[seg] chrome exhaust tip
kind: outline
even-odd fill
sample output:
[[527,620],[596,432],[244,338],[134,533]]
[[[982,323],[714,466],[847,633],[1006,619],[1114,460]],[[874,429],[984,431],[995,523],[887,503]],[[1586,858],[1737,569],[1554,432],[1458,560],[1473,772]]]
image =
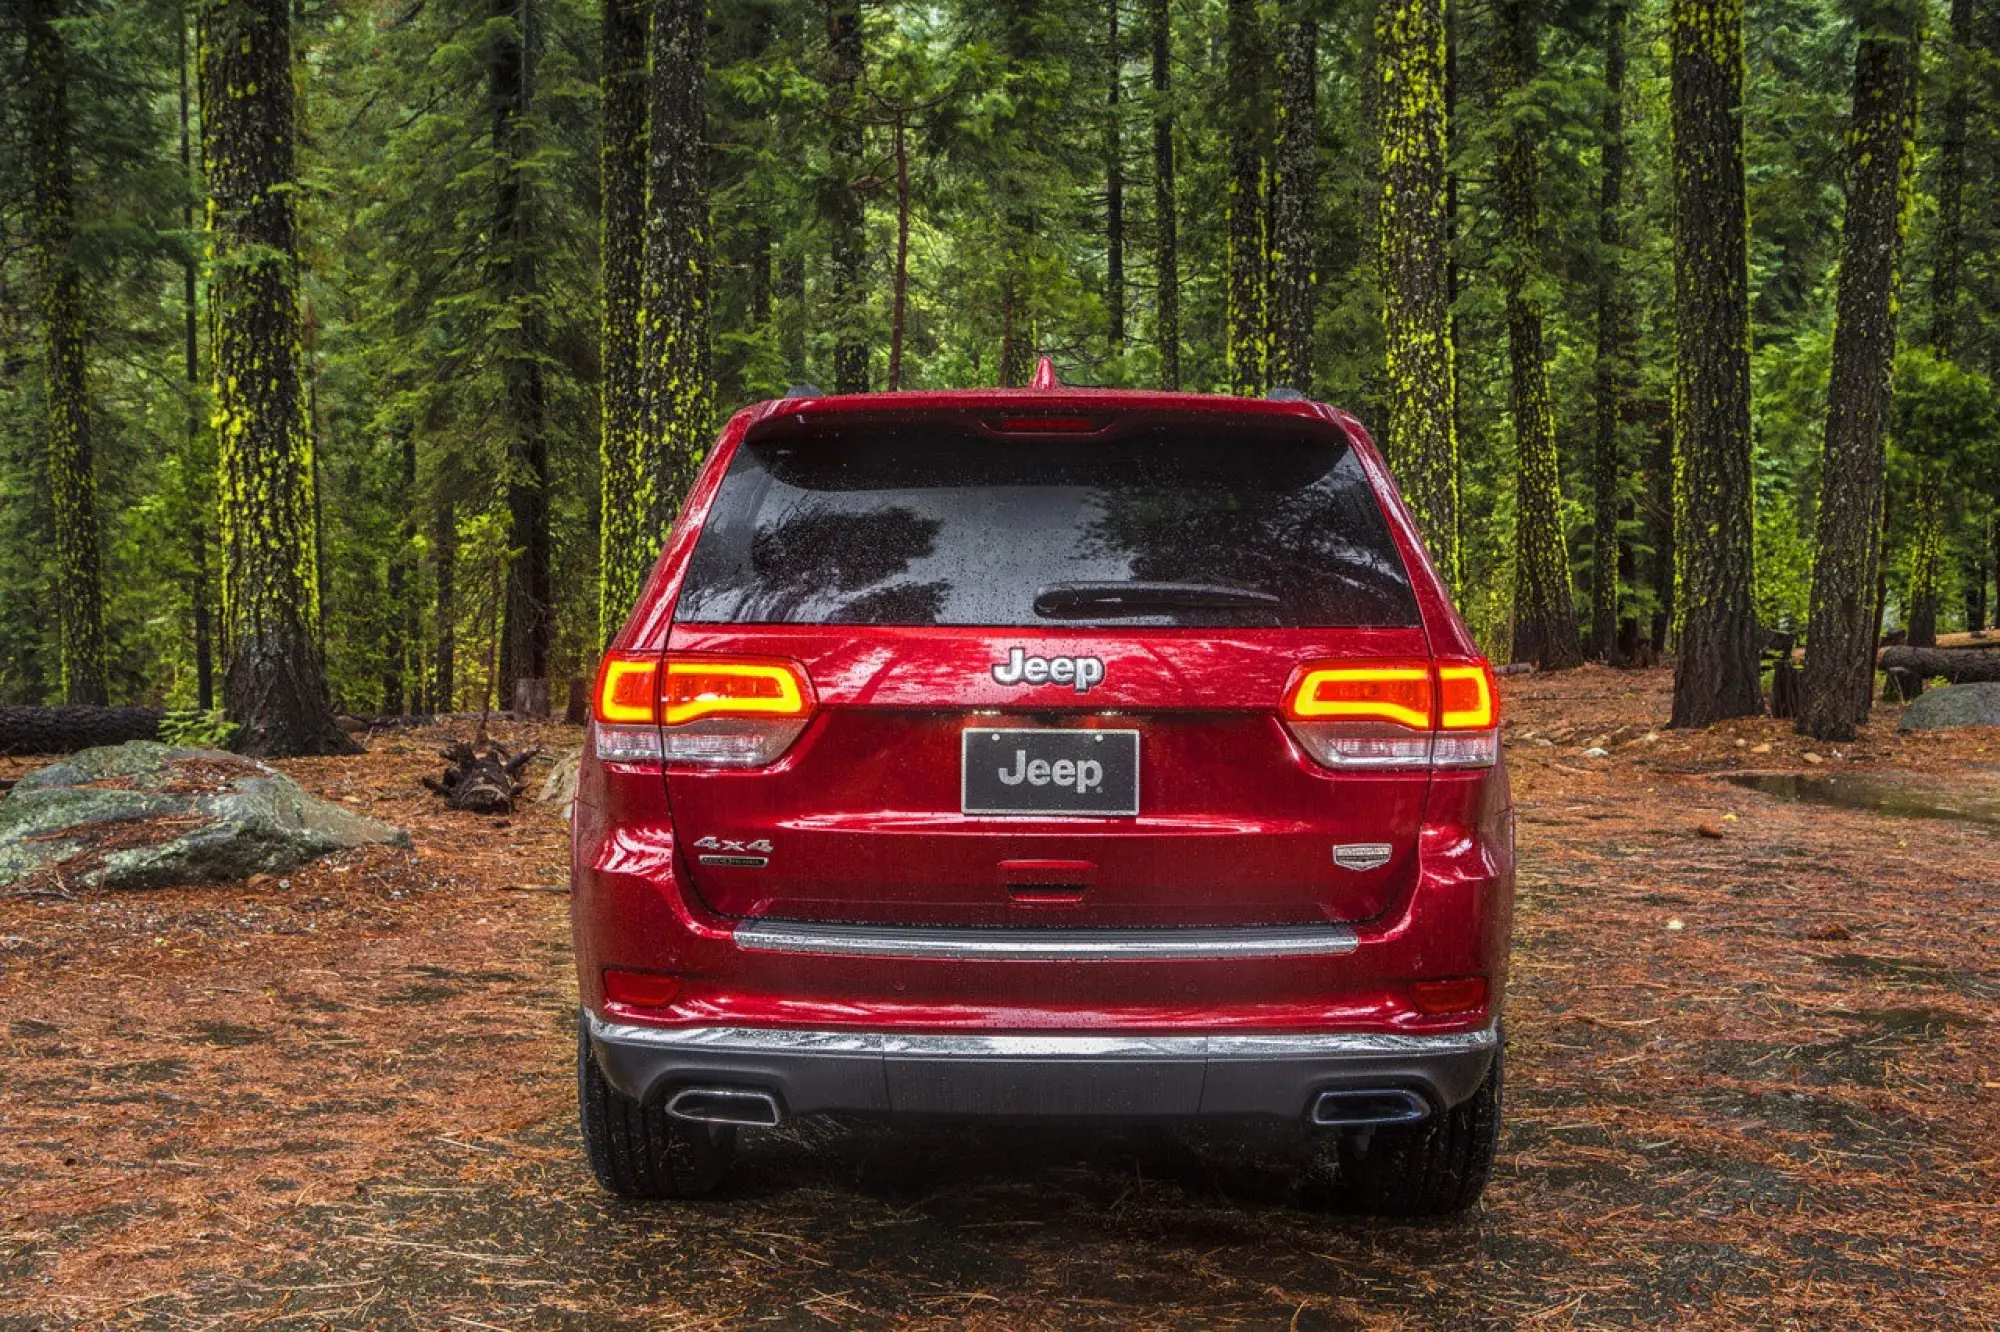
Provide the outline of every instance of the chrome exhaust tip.
[[782,1112],[774,1096],[764,1091],[742,1088],[708,1087],[688,1087],[675,1092],[665,1104],[666,1113],[675,1118],[695,1122],[744,1127],[775,1127],[781,1122]]
[[1324,1091],[1315,1099],[1311,1112],[1311,1123],[1324,1127],[1360,1128],[1416,1124],[1426,1119],[1431,1115],[1430,1103],[1419,1093],[1405,1088],[1369,1088]]

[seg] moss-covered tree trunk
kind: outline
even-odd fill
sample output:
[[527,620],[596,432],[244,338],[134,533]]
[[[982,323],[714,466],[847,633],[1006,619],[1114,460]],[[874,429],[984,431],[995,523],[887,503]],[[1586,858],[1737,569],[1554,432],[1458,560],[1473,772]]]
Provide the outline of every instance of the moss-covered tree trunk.
[[1319,27],[1315,20],[1303,17],[1283,25],[1279,56],[1280,88],[1278,106],[1279,125],[1273,215],[1273,298],[1275,331],[1272,382],[1310,395],[1314,387],[1313,363],[1316,304],[1314,253],[1318,218],[1317,195],[1318,108],[1317,101]]
[[224,691],[227,715],[241,726],[238,747],[258,755],[350,753],[355,747],[333,719],[314,645],[320,612],[314,568],[315,537],[312,448],[301,390],[302,339],[297,284],[293,92],[288,0],[208,0],[201,13],[200,53],[203,154],[208,190],[214,421],[218,436],[224,615],[229,652]]
[[1171,17],[1169,0],[1147,0],[1147,27],[1151,58],[1154,192],[1154,254],[1156,273],[1156,334],[1159,362],[1159,387],[1168,391],[1180,388],[1180,303],[1177,238],[1176,125],[1172,95]]
[[1381,178],[1379,239],[1387,387],[1386,444],[1388,460],[1440,572],[1454,589],[1460,582],[1458,526],[1459,462],[1455,415],[1456,388],[1451,328],[1446,81],[1446,0],[1384,0],[1377,11]]
[[194,511],[187,535],[198,706],[203,712],[215,709],[213,597],[209,566],[210,515],[213,511],[213,458],[202,458],[202,367],[199,352],[199,251],[195,240],[198,187],[195,179],[192,143],[191,49],[188,40],[189,13],[185,2],[176,14],[179,149],[183,183],[182,220],[188,237],[182,263],[183,380],[186,397],[183,438],[185,484],[193,487]]
[[1267,386],[1268,336],[1267,290],[1268,258],[1265,230],[1264,189],[1269,128],[1264,83],[1268,70],[1257,0],[1228,0],[1225,34],[1225,97],[1228,171],[1227,179],[1226,356],[1231,391],[1244,396],[1262,393]]
[[639,480],[645,539],[658,551],[709,443],[713,425],[708,313],[711,234],[705,169],[707,24],[705,0],[653,0],[647,186],[641,313],[642,394],[645,422]]
[[1743,152],[1743,0],[1672,0],[1670,14],[1671,128],[1675,227],[1676,429],[1676,555],[1680,632],[1671,725],[1702,728],[1720,719],[1761,713],[1758,630],[1752,606],[1752,509],[1745,182]]
[[495,299],[502,313],[495,326],[511,456],[506,488],[514,556],[508,561],[499,672],[501,706],[509,706],[516,680],[546,680],[553,634],[552,547],[550,523],[548,409],[542,358],[547,354],[546,311],[539,283],[539,247],[526,169],[535,148],[531,128],[534,0],[489,0],[488,89],[495,177],[490,260]]
[[1911,547],[1906,635],[1908,646],[1931,647],[1936,645],[1942,554],[1947,507],[1942,466],[1928,458],[1918,460],[1916,483],[1912,494],[1911,515],[1914,530]]
[[97,506],[85,366],[86,318],[83,284],[74,253],[73,198],[75,189],[68,94],[68,62],[63,29],[64,0],[27,0],[25,14],[34,245],[43,325],[48,479],[54,522],[59,659],[63,697],[71,704],[104,704],[107,697]]
[[647,37],[645,0],[605,0],[602,23],[602,133],[600,155],[602,206],[601,461],[599,642],[609,642],[633,606],[659,549],[662,533],[650,530],[641,465],[645,454],[640,377],[640,311],[647,157]]
[[1502,0],[1496,9],[1500,28],[1495,80],[1504,122],[1497,171],[1505,250],[1503,262],[1510,368],[1510,397],[1517,461],[1516,566],[1512,658],[1552,669],[1572,667],[1582,661],[1561,511],[1561,473],[1549,385],[1541,299],[1538,131],[1527,119],[1531,83],[1538,65],[1539,36],[1529,0]]
[[1807,643],[1797,726],[1805,734],[1828,740],[1851,739],[1868,714],[1873,690],[1885,481],[1885,450],[1897,325],[1899,265],[1907,225],[1913,164],[1920,12],[1914,0],[1882,0],[1860,14],[1845,176],[1846,196],[1832,369],[1821,466],[1821,486]]
[[1122,93],[1124,47],[1120,35],[1121,0],[1107,0],[1106,53],[1107,106],[1105,147],[1106,161],[1106,241],[1107,247],[1105,297],[1108,353],[1113,359],[1122,354],[1125,337],[1126,282],[1124,268],[1125,228]]
[[1602,153],[1598,229],[1600,251],[1596,298],[1596,343],[1593,381],[1595,415],[1592,460],[1592,502],[1591,613],[1587,648],[1591,656],[1615,664],[1619,659],[1618,636],[1621,556],[1620,517],[1624,503],[1624,465],[1620,437],[1629,397],[1629,329],[1624,282],[1623,200],[1626,151],[1623,108],[1627,6],[1624,0],[1609,0],[1604,15],[1605,100],[1601,133]]
[[835,338],[833,392],[862,394],[868,391],[868,355],[863,278],[865,244],[863,211],[856,186],[864,172],[864,130],[859,92],[865,59],[860,0],[827,0],[828,60],[827,111],[831,127],[831,171],[825,187],[825,213],[831,247],[830,264]]

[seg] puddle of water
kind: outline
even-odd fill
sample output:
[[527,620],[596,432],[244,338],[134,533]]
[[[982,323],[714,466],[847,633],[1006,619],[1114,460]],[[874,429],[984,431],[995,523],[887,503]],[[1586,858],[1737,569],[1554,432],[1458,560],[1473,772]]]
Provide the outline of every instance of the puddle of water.
[[1790,801],[1820,804],[1904,817],[1947,819],[2000,829],[2000,792],[1994,792],[1986,782],[1975,783],[1972,790],[1949,787],[1910,785],[1862,774],[1794,774],[1750,773],[1727,776],[1730,783]]

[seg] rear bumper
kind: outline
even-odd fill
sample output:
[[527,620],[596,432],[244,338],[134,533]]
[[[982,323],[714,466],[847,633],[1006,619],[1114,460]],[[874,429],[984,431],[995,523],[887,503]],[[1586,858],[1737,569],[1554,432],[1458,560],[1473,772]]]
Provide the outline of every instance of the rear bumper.
[[834,1112],[965,1118],[1168,1119],[1263,1117],[1304,1121],[1322,1091],[1404,1088],[1420,1093],[1435,1111],[1467,1100],[1484,1079],[1498,1045],[1498,1024],[1467,1032],[1413,1035],[1374,1033],[1151,1035],[1073,1032],[903,1034],[897,1032],[711,1026],[662,1028],[607,1022],[586,1011],[584,1018],[596,1059],[610,1083],[624,1095],[653,1105],[692,1085],[768,1091],[787,1115]]

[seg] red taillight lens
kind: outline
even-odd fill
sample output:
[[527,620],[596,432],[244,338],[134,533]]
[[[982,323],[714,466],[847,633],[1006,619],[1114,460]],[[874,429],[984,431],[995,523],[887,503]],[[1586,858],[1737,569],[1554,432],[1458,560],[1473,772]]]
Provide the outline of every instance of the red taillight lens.
[[606,656],[601,664],[595,697],[595,714],[598,721],[610,724],[638,724],[655,723],[658,719],[658,687],[660,660],[659,654],[637,654],[613,653]]
[[1351,665],[1321,664],[1302,669],[1286,698],[1285,711],[1293,719],[1313,721],[1378,721],[1425,731],[1432,725],[1433,684],[1429,663],[1374,663]]
[[624,1007],[648,1009],[664,1009],[670,1006],[681,991],[682,981],[678,976],[607,968],[603,973],[605,996],[608,1003]]
[[668,657],[666,664],[666,677],[662,693],[662,723],[672,727],[712,716],[805,717],[812,709],[811,696],[802,672],[786,662],[716,659],[693,657]]
[[1497,697],[1490,669],[1482,659],[1444,661],[1312,662],[1298,669],[1283,698],[1282,711],[1289,729],[1315,760],[1326,766],[1374,768],[1424,766],[1467,767],[1492,765],[1498,750]]
[[1441,662],[1438,667],[1440,712],[1439,727],[1445,730],[1488,730],[1498,725],[1497,693],[1489,664],[1483,661]]
[[664,761],[709,766],[758,767],[777,759],[802,732],[817,703],[804,670],[783,660],[678,654],[608,653],[600,670],[595,702],[598,754],[613,761]]
[[1463,977],[1451,979],[1415,982],[1409,988],[1412,1002],[1420,1013],[1432,1016],[1478,1011],[1487,1005],[1488,983],[1486,977]]

